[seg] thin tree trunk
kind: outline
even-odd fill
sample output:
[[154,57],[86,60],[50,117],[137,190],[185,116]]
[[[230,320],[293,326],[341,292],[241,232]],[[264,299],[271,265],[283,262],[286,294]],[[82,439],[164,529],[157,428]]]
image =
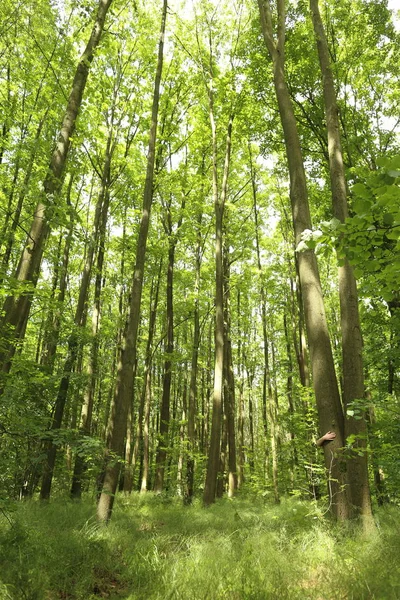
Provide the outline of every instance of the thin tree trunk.
[[167,334],[165,346],[165,359],[164,364],[163,387],[160,421],[159,440],[156,455],[156,470],[154,486],[154,491],[161,494],[164,484],[164,478],[168,444],[168,439],[170,415],[170,395],[172,376],[172,362],[171,358],[174,350],[173,307],[173,275],[175,255],[175,248],[176,240],[169,240],[166,295],[167,297],[166,307],[167,329]]
[[194,471],[195,463],[194,459],[195,443],[195,421],[197,397],[197,384],[198,362],[200,339],[199,293],[200,287],[201,254],[202,242],[201,230],[202,216],[200,212],[197,218],[197,237],[196,256],[195,279],[195,285],[194,316],[193,314],[194,326],[191,365],[191,371],[189,391],[188,422],[187,430],[188,444],[188,456],[187,461],[186,484],[185,503],[189,504],[192,502],[194,491]]
[[[81,418],[80,431],[82,436],[89,436],[91,432],[94,397],[96,388],[96,382],[98,378],[99,329],[100,325],[101,297],[106,231],[110,198],[110,169],[111,165],[110,142],[107,147],[103,178],[104,190],[104,200],[101,212],[101,216],[99,228],[99,240],[96,267],[96,272],[92,319],[92,339],[87,369],[88,382],[85,390],[83,403],[81,413]],[[80,499],[82,491],[82,479],[85,468],[85,457],[81,454],[77,454],[75,460],[71,489],[71,497]]]
[[[154,88],[152,112],[152,120],[148,150],[146,177],[143,199],[143,209],[136,251],[136,260],[132,284],[130,312],[126,334],[124,340],[118,371],[113,411],[111,416],[112,428],[112,433],[109,446],[109,452],[122,458],[124,447],[124,440],[126,431],[128,407],[132,397],[134,378],[134,367],[136,363],[137,345],[137,338],[140,316],[140,310],[147,240],[154,187],[154,171],[157,125],[161,76],[162,72],[164,39],[167,10],[167,0],[164,0],[163,5],[157,67]],[[118,461],[108,461],[106,466],[102,490],[97,509],[97,516],[100,521],[108,521],[111,516],[113,504],[118,482],[120,466]]]
[[224,331],[225,335],[224,340],[224,367],[226,382],[224,388],[224,403],[226,419],[226,424],[228,448],[228,458],[227,462],[228,468],[228,496],[233,498],[238,486],[237,473],[236,450],[235,409],[235,386],[233,366],[231,334],[230,295],[230,270],[228,249],[225,247],[223,259],[224,273],[224,321],[225,327]]
[[245,461],[244,427],[244,382],[243,367],[242,344],[241,318],[240,299],[241,298],[240,289],[238,289],[237,294],[238,331],[238,349],[237,354],[238,376],[239,397],[238,410],[238,440],[239,444],[238,459],[238,490],[243,486],[245,479],[244,471]]
[[[248,398],[248,415],[249,421],[250,453],[249,462],[250,472],[253,476],[254,470],[255,445],[254,438],[254,420],[253,397],[253,392],[252,394],[254,375],[250,371],[248,367],[246,367],[247,376]],[[245,355],[244,360],[246,361]]]
[[[68,393],[71,375],[78,354],[80,342],[79,341],[78,330],[82,330],[86,326],[87,306],[87,302],[90,284],[95,249],[98,242],[99,232],[102,226],[101,222],[101,218],[107,218],[108,200],[106,190],[106,182],[108,179],[109,169],[109,165],[106,164],[104,170],[102,184],[97,203],[95,212],[93,232],[88,249],[79,292],[79,296],[74,319],[74,323],[76,330],[69,336],[67,357],[65,361],[62,378],[60,384],[56,400],[54,414],[51,427],[51,433],[61,428],[63,415]],[[49,499],[56,457],[57,447],[51,439],[48,444],[47,457],[44,469],[40,498],[43,500]],[[107,206],[103,213],[104,205]]]
[[47,110],[46,113],[42,118],[39,123],[36,131],[33,148],[26,168],[24,180],[20,191],[18,197],[17,205],[13,213],[11,226],[8,231],[6,247],[2,259],[2,264],[0,268],[0,271],[2,275],[9,269],[9,264],[10,258],[13,248],[15,237],[15,233],[19,225],[22,208],[32,173],[36,152],[47,113]]
[[287,377],[286,390],[288,402],[289,413],[291,420],[291,427],[290,431],[291,447],[293,454],[293,461],[292,465],[293,481],[294,483],[294,474],[295,468],[298,464],[298,456],[296,444],[296,437],[294,431],[294,421],[295,411],[293,387],[293,364],[292,353],[288,328],[288,320],[286,312],[284,314],[284,328],[286,345],[287,365]]
[[[70,210],[70,218],[68,230],[64,245],[62,263],[60,269],[56,264],[54,271],[54,283],[58,278],[58,292],[57,301],[55,309],[51,308],[48,314],[40,362],[46,369],[48,373],[52,373],[53,371],[61,325],[61,321],[67,285],[67,279],[70,250],[72,241],[74,222],[74,213]],[[67,203],[70,207],[70,196],[73,183],[73,177],[71,177],[68,185],[67,198]],[[89,201],[92,199],[90,194]]]
[[161,258],[153,300],[153,293],[149,294],[153,303],[150,309],[149,328],[147,343],[144,376],[144,383],[138,418],[135,449],[134,454],[136,463],[142,438],[143,436],[143,466],[140,487],[140,492],[146,492],[148,488],[149,474],[149,439],[150,419],[151,397],[151,379],[152,357],[152,348],[156,321],[163,260]]
[[232,128],[234,115],[230,115],[227,131],[225,159],[221,192],[219,197],[217,179],[217,142],[214,116],[213,95],[211,82],[209,98],[210,102],[210,119],[212,131],[213,161],[213,191],[215,214],[215,242],[216,288],[215,305],[216,317],[215,340],[215,358],[212,424],[206,478],[203,499],[204,504],[208,505],[214,502],[215,498],[220,455],[223,378],[224,349],[223,286],[223,214],[225,201],[227,193],[227,188],[230,160]]

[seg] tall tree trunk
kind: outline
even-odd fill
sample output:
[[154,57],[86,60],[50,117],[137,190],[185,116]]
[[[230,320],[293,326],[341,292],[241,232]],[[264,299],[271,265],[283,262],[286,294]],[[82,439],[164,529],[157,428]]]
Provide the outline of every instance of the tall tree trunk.
[[143,465],[140,484],[140,492],[146,492],[148,488],[149,474],[149,439],[150,419],[151,397],[151,379],[152,357],[152,348],[155,329],[157,311],[163,259],[161,259],[154,293],[154,280],[153,280],[151,292],[150,296],[152,304],[150,308],[149,328],[147,342],[144,375],[144,382],[137,423],[136,439],[134,453],[134,465],[136,465],[143,437]]
[[[164,38],[167,10],[167,0],[164,0],[163,5],[157,67],[154,88],[152,111],[152,119],[148,150],[146,177],[143,199],[143,209],[136,251],[136,259],[131,291],[130,312],[126,334],[124,338],[121,357],[118,368],[116,389],[114,399],[114,405],[111,417],[112,431],[109,447],[109,452],[122,458],[124,447],[124,440],[126,431],[128,407],[132,398],[137,349],[137,338],[139,322],[147,240],[154,189],[154,169],[158,113],[163,57]],[[110,519],[118,481],[120,466],[118,461],[108,461],[106,466],[102,490],[97,509],[97,516],[100,521],[106,521]]]
[[291,443],[291,448],[293,453],[292,470],[293,475],[292,478],[294,483],[294,474],[295,468],[298,464],[298,456],[296,444],[296,439],[294,431],[294,422],[295,410],[293,388],[293,363],[292,354],[289,331],[288,328],[288,321],[287,314],[285,311],[284,316],[284,327],[286,347],[287,363],[287,377],[286,390],[288,402],[289,413],[291,421],[290,435]]
[[[343,224],[348,215],[347,189],[340,136],[340,129],[336,96],[327,40],[318,5],[318,0],[310,0],[310,4],[323,82],[323,91],[327,129],[330,176],[334,216]],[[363,370],[361,325],[359,316],[357,286],[352,267],[346,258],[343,265],[339,267],[339,295],[340,301],[343,374],[343,400],[345,412],[351,401],[364,398],[365,391]],[[347,414],[345,421],[345,436],[356,436],[351,455],[347,463],[351,500],[357,514],[360,514],[365,522],[372,520],[372,514],[368,474],[366,432],[366,422],[364,417],[355,419]]]
[[238,330],[238,349],[237,354],[238,376],[239,395],[238,412],[238,441],[239,445],[238,456],[238,489],[240,489],[244,483],[245,479],[244,471],[245,461],[244,427],[244,382],[243,367],[242,344],[241,317],[240,299],[241,297],[240,290],[238,287],[237,296]]
[[[263,421],[265,441],[269,439],[271,448],[272,468],[274,494],[275,502],[279,504],[278,477],[278,467],[276,423],[276,411],[274,405],[273,393],[271,381],[271,376],[269,364],[269,343],[267,329],[267,321],[266,294],[263,279],[259,238],[259,220],[257,206],[257,199],[255,174],[250,151],[250,161],[252,181],[254,218],[255,222],[255,232],[258,272],[259,273],[263,334],[264,365],[263,366]],[[265,460],[268,461],[268,452],[267,450]],[[268,433],[268,421],[270,425]]]
[[224,408],[226,419],[226,429],[227,435],[228,457],[227,463],[228,469],[228,496],[233,497],[238,486],[237,472],[236,451],[235,408],[235,387],[232,352],[231,331],[230,298],[230,272],[229,255],[227,247],[225,246],[223,259],[224,275],[224,323],[225,327],[224,331],[225,335],[224,340],[224,369],[226,382],[224,388]]
[[62,179],[77,118],[80,108],[94,52],[100,41],[104,26],[105,19],[112,0],[100,0],[98,7],[95,21],[90,38],[77,66],[60,133],[57,143],[52,155],[48,171],[43,184],[45,199],[40,199],[36,207],[29,234],[18,265],[16,276],[18,281],[27,285],[26,291],[17,296],[9,296],[6,300],[3,307],[4,315],[0,327],[0,332],[10,340],[8,346],[0,352],[0,367],[7,373],[10,369],[12,360],[15,350],[15,340],[23,338],[32,300],[32,283],[35,288],[38,279],[44,247],[50,228],[52,216],[62,184]]
[[297,255],[295,256],[296,278],[296,297],[298,309],[298,325],[299,341],[297,357],[299,368],[300,378],[302,386],[307,388],[311,387],[309,367],[309,359],[307,349],[307,344],[305,328],[304,308],[303,295],[299,272],[299,263]]
[[[101,221],[102,217],[107,220],[108,208],[108,195],[106,192],[106,186],[109,174],[109,164],[105,164],[101,188],[96,206],[94,221],[93,234],[89,244],[82,277],[74,320],[75,329],[69,337],[67,357],[65,361],[63,372],[56,400],[54,413],[51,428],[51,433],[61,428],[64,410],[67,398],[71,376],[79,350],[79,339],[78,330],[84,328],[86,324],[87,310],[87,303],[91,277],[94,255],[99,236],[99,232],[102,226]],[[49,499],[56,457],[57,446],[50,440],[47,451],[47,459],[45,464],[40,495],[41,500]]]
[[195,287],[194,314],[193,316],[194,326],[191,365],[191,370],[189,390],[188,423],[187,427],[188,447],[187,469],[186,476],[186,491],[184,499],[188,505],[192,502],[194,491],[194,471],[195,463],[194,459],[195,443],[195,421],[197,397],[197,384],[198,362],[200,339],[199,293],[200,285],[201,254],[202,248],[202,238],[201,233],[202,213],[199,213],[197,219],[197,240],[195,266]]
[[173,307],[173,275],[175,256],[175,247],[176,241],[169,239],[166,295],[167,297],[166,307],[167,333],[165,347],[165,355],[163,381],[163,387],[161,407],[159,438],[156,456],[156,471],[154,485],[154,491],[161,494],[164,484],[164,478],[167,454],[169,425],[170,417],[170,396],[172,376],[172,356],[174,348]]
[[[86,372],[88,377],[88,381],[86,386],[81,413],[80,433],[84,436],[89,436],[91,432],[92,422],[93,406],[97,380],[99,343],[100,312],[101,310],[101,295],[105,249],[106,229],[107,224],[110,199],[110,172],[111,160],[110,145],[108,143],[103,177],[104,185],[104,200],[102,208],[99,230],[99,240],[96,265],[96,271],[92,319],[92,336],[89,359]],[[82,479],[85,468],[85,457],[81,454],[77,454],[75,460],[71,489],[71,497],[80,499],[82,491]]]
[[[318,409],[319,427],[322,432],[333,430],[337,433],[335,440],[324,445],[325,463],[329,478],[330,506],[335,516],[340,520],[346,520],[350,515],[350,505],[348,497],[346,472],[343,468],[345,463],[341,453],[345,441],[344,421],[329,335],[317,263],[313,250],[307,250],[298,254],[300,279],[302,287],[307,332],[310,348],[313,382]],[[284,135],[290,180],[290,195],[296,244],[300,243],[302,234],[305,229],[312,229],[305,173],[299,138],[293,108],[285,78],[284,68],[285,12],[284,0],[277,0],[278,13],[277,26],[277,41],[274,40],[272,16],[269,1],[258,0],[261,22],[261,27],[265,43],[272,59],[274,82],[279,111]]]
[[[249,430],[249,447],[250,453],[249,462],[250,472],[252,476],[254,472],[255,461],[254,463],[255,451],[254,421],[253,394],[253,389],[254,373],[251,372],[249,367],[246,366],[247,381],[248,395],[248,408]],[[246,356],[243,353],[243,357],[246,362]],[[268,461],[264,461],[265,463]]]
[[223,215],[226,196],[230,161],[232,128],[234,115],[230,115],[227,132],[224,170],[220,196],[218,192],[217,157],[217,140],[214,116],[213,93],[211,80],[209,97],[210,103],[210,119],[212,131],[213,161],[213,193],[215,213],[215,246],[216,282],[215,309],[216,313],[215,340],[215,357],[213,403],[212,422],[206,478],[203,499],[204,504],[208,505],[214,502],[215,498],[220,455],[223,378],[224,349],[223,282]]

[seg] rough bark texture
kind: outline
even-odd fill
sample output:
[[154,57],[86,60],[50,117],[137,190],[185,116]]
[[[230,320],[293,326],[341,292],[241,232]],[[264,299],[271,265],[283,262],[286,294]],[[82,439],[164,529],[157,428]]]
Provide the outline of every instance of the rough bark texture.
[[117,487],[120,468],[120,460],[123,456],[127,419],[128,407],[132,397],[134,377],[134,367],[136,363],[137,341],[147,241],[154,187],[154,167],[160,88],[163,60],[163,54],[165,27],[168,1],[164,0],[163,5],[157,67],[153,96],[152,119],[149,142],[145,185],[143,199],[143,208],[136,251],[136,259],[131,292],[130,312],[127,329],[123,342],[121,355],[118,366],[116,389],[110,423],[110,433],[109,458],[105,470],[102,490],[97,509],[97,516],[100,521],[107,521],[111,516],[113,503]]
[[[332,511],[338,519],[343,520],[349,518],[350,508],[347,491],[347,481],[344,461],[339,454],[344,445],[344,420],[336,377],[317,264],[315,256],[311,250],[299,253],[299,272],[303,295],[305,318],[310,351],[313,381],[317,404],[320,431],[336,430],[337,436],[335,440],[324,446],[325,463],[329,477],[329,487]],[[281,121],[283,129],[290,177],[290,196],[296,244],[300,242],[303,230],[312,228],[303,160],[294,112],[285,78],[284,67],[285,19],[284,0],[278,0],[277,41],[274,40],[272,18],[269,2],[258,0],[264,41],[272,59],[274,82]]]
[[[323,82],[323,90],[327,131],[331,188],[334,216],[343,223],[348,215],[347,189],[341,144],[337,102],[327,40],[318,5],[318,0],[310,0],[310,4]],[[361,324],[359,316],[357,286],[352,267],[346,259],[343,265],[339,267],[339,283],[343,368],[343,402],[345,410],[352,401],[363,398],[365,393],[363,369]],[[353,445],[354,450],[349,457],[347,464],[351,500],[356,512],[366,521],[371,520],[372,514],[368,475],[368,469],[366,449],[366,422],[364,416],[360,419],[347,416],[345,420],[345,436],[354,435],[356,439]]]

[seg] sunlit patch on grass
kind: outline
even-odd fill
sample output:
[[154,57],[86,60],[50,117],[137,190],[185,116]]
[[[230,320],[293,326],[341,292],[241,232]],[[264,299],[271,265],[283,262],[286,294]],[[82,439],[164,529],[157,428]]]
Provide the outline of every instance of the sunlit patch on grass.
[[101,526],[94,519],[94,507],[89,500],[78,504],[60,500],[44,506],[33,502],[18,505],[10,520],[1,519],[0,544],[2,599],[57,600],[64,597],[73,600],[95,600],[99,598],[134,600],[396,600],[400,597],[400,562],[399,509],[391,506],[377,514],[378,529],[368,536],[354,526],[343,528],[321,517],[316,506],[294,499],[284,499],[279,507],[243,497],[232,501],[222,500],[205,510],[198,501],[189,507],[183,507],[180,501],[149,495],[144,497],[134,494],[118,503],[109,526]]

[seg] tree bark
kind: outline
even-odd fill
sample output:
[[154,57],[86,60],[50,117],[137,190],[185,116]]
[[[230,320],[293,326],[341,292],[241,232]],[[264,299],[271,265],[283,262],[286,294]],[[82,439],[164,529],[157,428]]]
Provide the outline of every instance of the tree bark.
[[[85,390],[81,414],[80,432],[82,436],[89,436],[91,432],[94,397],[96,388],[98,364],[100,315],[101,305],[101,294],[105,248],[106,228],[107,224],[110,199],[110,169],[111,163],[110,148],[108,144],[108,152],[106,152],[106,160],[103,177],[105,190],[104,191],[104,199],[99,230],[99,240],[96,265],[96,271],[94,295],[92,319],[92,337],[89,360],[87,367],[88,382]],[[80,498],[82,493],[82,480],[85,469],[85,457],[78,453],[75,460],[71,489],[71,497],[76,498]]]
[[232,127],[234,115],[230,116],[227,130],[226,147],[222,186],[220,195],[218,194],[217,173],[217,144],[212,89],[210,89],[210,119],[212,131],[213,159],[213,191],[215,214],[215,243],[216,285],[215,306],[216,316],[215,339],[215,357],[213,403],[212,421],[206,478],[203,499],[204,504],[208,505],[214,502],[215,498],[220,455],[223,378],[224,347],[223,286],[223,213],[226,196],[230,161]]
[[187,430],[188,444],[188,455],[187,462],[185,503],[189,504],[192,502],[194,491],[194,471],[195,463],[194,459],[195,443],[195,421],[197,397],[197,384],[198,362],[200,339],[199,293],[200,285],[201,254],[202,240],[201,231],[202,213],[199,213],[197,219],[197,240],[195,264],[195,289],[194,312],[193,318],[194,324],[191,364],[191,371],[189,389],[188,420]]
[[[337,434],[336,439],[324,446],[325,463],[329,478],[330,506],[337,519],[344,520],[350,516],[350,505],[348,497],[345,464],[340,449],[344,447],[344,419],[336,377],[317,263],[313,251],[307,250],[298,254],[300,279],[303,293],[305,319],[310,350],[313,381],[317,404],[320,431],[334,430]],[[277,41],[274,40],[272,17],[269,1],[258,0],[261,22],[261,27],[265,43],[272,59],[274,83],[280,116],[284,135],[290,180],[290,195],[296,244],[300,243],[302,234],[305,229],[312,229],[303,159],[293,108],[285,78],[284,65],[285,19],[284,0],[277,0],[278,13],[277,26]]]
[[[71,375],[77,357],[80,344],[78,332],[86,325],[87,309],[87,304],[94,256],[100,229],[106,225],[101,223],[102,218],[107,221],[109,196],[106,192],[106,187],[109,175],[109,162],[105,163],[101,188],[96,206],[92,238],[89,242],[85,264],[82,277],[74,320],[75,329],[70,336],[68,342],[68,351],[56,400],[54,414],[51,427],[51,432],[61,428],[64,410],[68,394]],[[48,442],[47,457],[45,464],[40,495],[41,500],[47,500],[50,495],[57,448],[52,439]]]
[[[334,216],[343,224],[348,215],[347,189],[340,135],[337,101],[327,39],[319,10],[318,0],[310,0],[310,5],[323,83],[323,91],[327,131],[331,188]],[[343,371],[343,402],[345,411],[352,401],[365,398],[362,350],[362,336],[358,305],[357,285],[352,267],[346,258],[343,265],[339,267],[339,289],[341,324],[341,336]],[[360,514],[366,525],[372,521],[372,513],[368,474],[366,428],[366,421],[364,417],[357,419],[346,414],[345,419],[345,437],[356,436],[352,452],[348,459],[347,464],[351,500],[357,514]]]
[[166,293],[167,299],[166,304],[167,334],[165,346],[165,355],[163,379],[163,389],[161,407],[159,437],[156,455],[156,471],[154,485],[154,491],[161,494],[164,484],[164,478],[167,454],[169,425],[170,417],[170,398],[172,375],[172,356],[174,348],[173,301],[173,275],[175,256],[175,250],[176,240],[169,238],[168,260],[167,273],[167,286]]
[[154,189],[154,169],[158,113],[163,57],[164,38],[167,10],[167,0],[164,0],[163,5],[157,66],[154,89],[152,111],[152,120],[149,140],[145,186],[143,197],[143,208],[136,251],[136,259],[131,291],[130,312],[126,333],[124,337],[121,356],[118,367],[117,379],[113,410],[111,417],[111,435],[109,447],[109,458],[105,470],[103,485],[97,509],[97,516],[100,521],[107,521],[111,518],[113,504],[117,487],[120,468],[120,461],[123,455],[125,435],[126,431],[128,406],[132,398],[137,349],[137,338],[140,316],[140,311],[147,240]]
[[225,335],[224,340],[224,366],[226,382],[224,389],[224,408],[226,420],[228,455],[227,466],[228,464],[228,496],[233,498],[238,486],[238,481],[236,455],[235,405],[235,387],[232,352],[231,331],[230,298],[230,267],[228,250],[225,245],[223,260],[224,270],[224,331]]

